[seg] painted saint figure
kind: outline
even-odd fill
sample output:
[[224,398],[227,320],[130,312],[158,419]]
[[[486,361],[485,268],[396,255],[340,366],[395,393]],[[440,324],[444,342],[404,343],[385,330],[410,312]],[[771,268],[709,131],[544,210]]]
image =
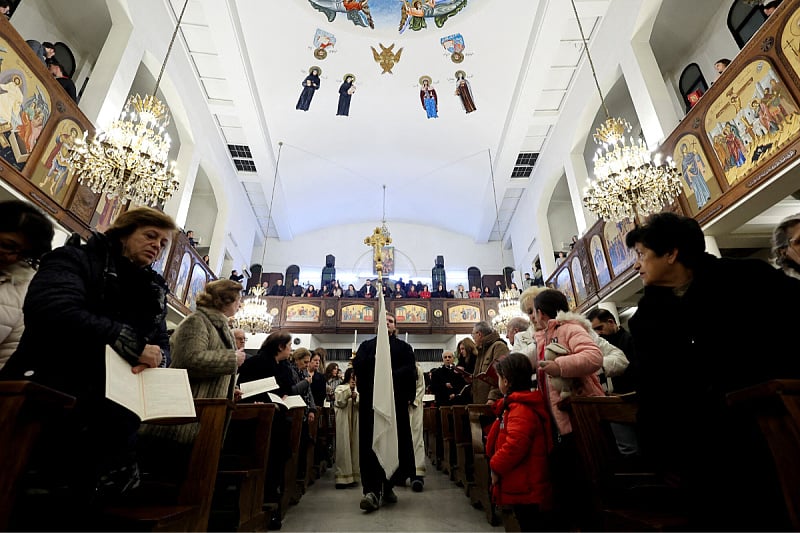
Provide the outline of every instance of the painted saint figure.
[[349,112],[352,94],[355,92],[356,88],[354,84],[355,78],[353,74],[346,74],[344,80],[339,89],[339,98],[338,102],[337,115],[342,116],[349,116]]
[[455,95],[459,96],[466,113],[470,113],[476,110],[476,107],[471,92],[470,84],[466,79],[466,73],[462,70],[460,70],[455,73],[456,79],[456,86]]
[[315,92],[320,86],[320,77],[321,71],[318,67],[314,66],[309,69],[309,75],[302,81],[303,90],[296,106],[298,110],[308,111],[310,104]]
[[428,118],[438,118],[438,98],[435,89],[430,88],[431,78],[427,76],[422,76],[419,81],[422,87],[420,91],[420,98],[423,108],[426,112]]
[[685,143],[681,145],[681,170],[687,184],[693,192],[698,209],[702,209],[705,204],[710,200],[711,194],[704,177],[703,172],[705,165],[701,157],[697,152],[689,151]]

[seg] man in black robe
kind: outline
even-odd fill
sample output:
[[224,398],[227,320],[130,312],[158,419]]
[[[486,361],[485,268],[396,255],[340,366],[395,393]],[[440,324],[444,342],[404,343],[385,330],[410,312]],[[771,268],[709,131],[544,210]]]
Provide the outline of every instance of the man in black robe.
[[372,447],[373,437],[373,395],[376,359],[377,337],[363,342],[359,347],[353,365],[360,397],[359,410],[359,448],[362,488],[364,496],[360,505],[361,509],[370,512],[378,509],[380,505],[394,503],[398,500],[393,490],[393,486],[415,475],[415,464],[408,407],[415,397],[416,389],[416,363],[412,347],[397,337],[394,316],[387,313],[386,318],[389,338],[395,407],[395,422],[397,430],[399,467],[388,479]]

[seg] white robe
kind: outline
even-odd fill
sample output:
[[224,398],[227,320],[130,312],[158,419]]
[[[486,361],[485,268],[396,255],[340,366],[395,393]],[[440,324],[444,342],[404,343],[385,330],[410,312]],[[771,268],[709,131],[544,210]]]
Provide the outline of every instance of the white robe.
[[358,410],[359,396],[354,401],[351,397],[350,385],[346,383],[336,387],[334,394],[335,423],[336,433],[335,478],[336,484],[348,484],[360,481],[359,452],[358,436],[359,432],[359,415]]
[[416,395],[413,404],[408,406],[411,429],[413,449],[414,449],[416,476],[423,477],[426,472],[426,457],[423,436],[423,397],[425,393],[425,388],[424,375],[419,365],[417,365]]

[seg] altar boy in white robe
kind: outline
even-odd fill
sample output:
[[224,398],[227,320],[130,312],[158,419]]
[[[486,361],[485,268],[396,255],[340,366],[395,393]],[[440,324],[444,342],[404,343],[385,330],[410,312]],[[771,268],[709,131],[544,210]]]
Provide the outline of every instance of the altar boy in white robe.
[[423,436],[423,397],[426,389],[425,385],[424,374],[418,363],[416,367],[417,372],[415,400],[409,404],[409,413],[415,462],[415,475],[411,480],[412,491],[421,492],[424,486],[424,482],[423,478],[426,472],[426,459]]
[[336,431],[335,480],[337,490],[356,486],[360,483],[359,455],[359,444],[358,440],[359,430],[359,396],[356,386],[356,381],[352,367],[347,369],[343,383],[334,390],[335,423]]

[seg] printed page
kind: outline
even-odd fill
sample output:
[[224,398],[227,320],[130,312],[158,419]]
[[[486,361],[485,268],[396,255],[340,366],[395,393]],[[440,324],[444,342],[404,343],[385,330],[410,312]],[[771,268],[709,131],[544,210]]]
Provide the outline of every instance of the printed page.
[[143,387],[144,407],[142,421],[163,418],[180,418],[187,417],[192,418],[196,417],[193,397],[186,369],[168,368],[150,368],[141,372]]
[[266,378],[243,383],[239,383],[239,387],[242,392],[242,399],[247,398],[254,395],[278,389],[279,387],[274,376]]
[[105,392],[106,398],[128,409],[142,418],[144,410],[140,375],[133,374],[130,364],[107,345],[105,355],[106,377]]
[[268,393],[269,397],[272,402],[282,406],[287,407],[286,403],[278,396],[277,395],[272,393]]
[[424,402],[430,402],[435,400],[435,396],[432,394],[424,394],[422,400]]
[[290,409],[298,407],[306,408],[306,404],[302,397],[298,395],[287,396],[283,401],[286,406]]

